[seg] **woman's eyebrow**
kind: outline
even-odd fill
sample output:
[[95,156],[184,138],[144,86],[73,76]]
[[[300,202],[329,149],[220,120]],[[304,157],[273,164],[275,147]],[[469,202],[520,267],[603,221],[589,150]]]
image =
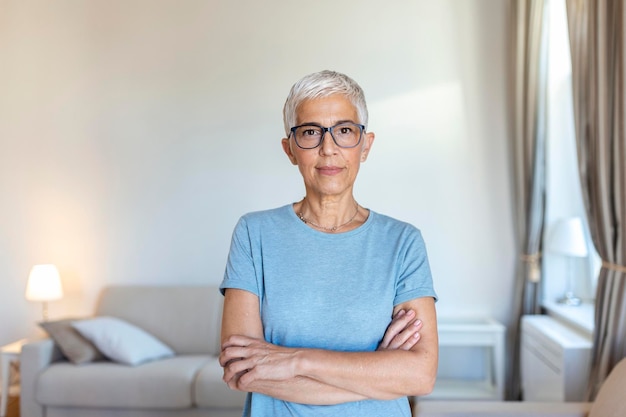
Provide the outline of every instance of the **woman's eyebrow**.
[[[333,126],[344,123],[352,123],[356,124],[357,123],[350,119],[343,119],[345,120],[340,120],[335,122],[332,126]],[[314,122],[304,122],[299,125],[300,126],[320,126],[324,127],[322,124]]]

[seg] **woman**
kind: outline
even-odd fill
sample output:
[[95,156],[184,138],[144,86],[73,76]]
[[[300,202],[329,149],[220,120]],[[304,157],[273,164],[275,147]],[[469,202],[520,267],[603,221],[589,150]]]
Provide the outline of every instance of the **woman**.
[[366,131],[368,115],[363,90],[349,77],[331,70],[307,75],[292,87],[283,110],[286,138],[282,139],[283,150],[302,175],[306,193],[301,201],[276,209],[247,214],[240,219],[234,231],[222,289],[225,294],[220,362],[224,368],[224,379],[231,389],[249,392],[243,416],[327,416],[390,417],[411,415],[407,396],[428,394],[432,389],[436,375],[438,349],[434,292],[425,247],[419,231],[412,226],[364,208],[353,197],[353,188],[360,164],[366,160],[374,140],[374,133]]

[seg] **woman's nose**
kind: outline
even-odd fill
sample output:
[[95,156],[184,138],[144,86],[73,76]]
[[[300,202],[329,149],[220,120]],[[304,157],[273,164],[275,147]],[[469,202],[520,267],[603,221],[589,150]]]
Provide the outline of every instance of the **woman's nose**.
[[337,146],[332,135],[330,131],[325,131],[322,136],[321,140],[320,149],[320,153],[326,155],[331,155],[335,153],[337,149]]

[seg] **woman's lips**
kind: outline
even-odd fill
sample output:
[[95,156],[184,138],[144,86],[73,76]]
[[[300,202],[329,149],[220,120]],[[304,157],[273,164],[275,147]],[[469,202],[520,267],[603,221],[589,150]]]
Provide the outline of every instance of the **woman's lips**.
[[341,172],[343,168],[332,166],[322,166],[324,167],[319,167],[317,168],[321,175],[335,175]]

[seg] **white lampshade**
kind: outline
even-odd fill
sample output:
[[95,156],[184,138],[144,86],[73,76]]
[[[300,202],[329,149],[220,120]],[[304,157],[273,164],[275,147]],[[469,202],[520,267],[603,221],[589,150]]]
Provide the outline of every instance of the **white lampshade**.
[[550,230],[547,241],[547,249],[552,252],[575,257],[585,257],[588,253],[583,228],[582,221],[579,217],[559,219]]
[[28,279],[25,297],[27,300],[34,301],[49,301],[61,299],[63,294],[61,281],[59,273],[55,265],[49,264],[45,264],[41,265],[36,265],[32,268]]

